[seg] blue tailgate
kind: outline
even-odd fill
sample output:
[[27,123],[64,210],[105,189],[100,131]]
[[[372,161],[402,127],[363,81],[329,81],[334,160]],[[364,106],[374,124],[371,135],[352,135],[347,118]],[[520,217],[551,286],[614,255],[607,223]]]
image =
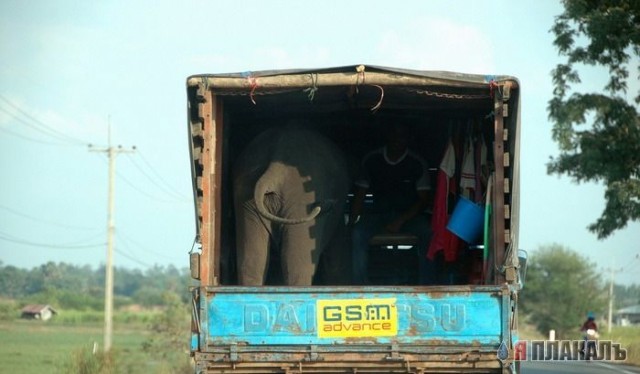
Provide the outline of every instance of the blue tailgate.
[[440,286],[434,287],[312,287],[304,288],[282,287],[210,287],[200,295],[200,349],[206,351],[207,347],[236,344],[258,346],[281,345],[333,345],[378,343],[383,344],[453,345],[498,346],[508,332],[508,326],[506,308],[510,307],[508,289],[496,286]]

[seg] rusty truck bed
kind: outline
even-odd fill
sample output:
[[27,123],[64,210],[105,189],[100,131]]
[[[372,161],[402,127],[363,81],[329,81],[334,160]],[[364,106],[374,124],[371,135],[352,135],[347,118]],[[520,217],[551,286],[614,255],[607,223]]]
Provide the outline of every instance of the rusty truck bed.
[[234,373],[253,372],[352,372],[356,367],[361,372],[445,372],[464,370],[472,373],[498,369],[500,364],[496,356],[502,345],[509,341],[510,328],[507,321],[497,317],[510,315],[504,310],[511,307],[508,289],[500,286],[386,287],[348,287],[207,287],[199,289],[200,319],[198,323],[199,334],[194,334],[193,349],[198,351],[198,362],[206,363],[202,372],[232,369]]

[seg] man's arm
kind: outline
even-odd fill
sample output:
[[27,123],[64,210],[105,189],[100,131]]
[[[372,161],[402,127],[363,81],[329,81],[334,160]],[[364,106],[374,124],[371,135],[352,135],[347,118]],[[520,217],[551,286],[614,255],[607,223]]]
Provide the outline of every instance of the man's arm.
[[354,196],[351,206],[348,225],[352,225],[356,223],[359,219],[359,218],[363,211],[365,197],[366,197],[367,188],[361,186],[357,186],[357,189]]
[[403,213],[395,220],[386,226],[385,228],[388,232],[395,233],[399,232],[402,226],[405,223],[413,218],[417,215],[424,211],[428,207],[430,200],[430,195],[429,190],[417,190],[418,198],[417,200],[408,210]]

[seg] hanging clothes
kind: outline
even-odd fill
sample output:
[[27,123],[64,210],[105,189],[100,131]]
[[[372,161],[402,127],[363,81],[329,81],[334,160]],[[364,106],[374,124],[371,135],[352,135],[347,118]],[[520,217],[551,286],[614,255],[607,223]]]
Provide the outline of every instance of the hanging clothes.
[[487,155],[487,147],[484,138],[481,134],[476,141],[475,152],[475,192],[474,201],[479,204],[484,204],[484,193],[487,183],[488,174]]
[[476,183],[476,171],[474,159],[475,154],[473,142],[470,135],[465,141],[463,155],[460,182],[460,194],[471,201],[475,200],[475,192],[477,188]]
[[445,228],[449,218],[448,200],[450,195],[456,196],[456,183],[455,179],[456,161],[455,149],[451,140],[449,141],[439,168],[436,187],[432,217],[432,238],[427,253],[427,258],[433,261],[435,257],[440,251],[444,251],[444,258],[446,262],[452,262],[457,259],[459,250],[462,244],[459,238]]

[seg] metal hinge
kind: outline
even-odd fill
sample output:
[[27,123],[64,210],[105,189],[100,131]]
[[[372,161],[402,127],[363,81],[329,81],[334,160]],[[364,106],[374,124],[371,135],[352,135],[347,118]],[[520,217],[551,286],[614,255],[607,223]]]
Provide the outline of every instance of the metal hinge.
[[307,361],[320,361],[321,359],[321,358],[318,353],[318,346],[316,345],[312,345],[310,346],[309,355]]
[[391,346],[391,353],[389,356],[385,357],[386,360],[395,361],[403,361],[404,359],[399,353],[399,347],[397,343],[393,343]]
[[502,88],[502,98],[504,101],[508,101],[510,98],[510,96],[511,82],[505,82],[505,83]]
[[238,355],[237,344],[233,343],[235,344],[231,344],[229,348],[230,357],[230,361],[238,361]]

